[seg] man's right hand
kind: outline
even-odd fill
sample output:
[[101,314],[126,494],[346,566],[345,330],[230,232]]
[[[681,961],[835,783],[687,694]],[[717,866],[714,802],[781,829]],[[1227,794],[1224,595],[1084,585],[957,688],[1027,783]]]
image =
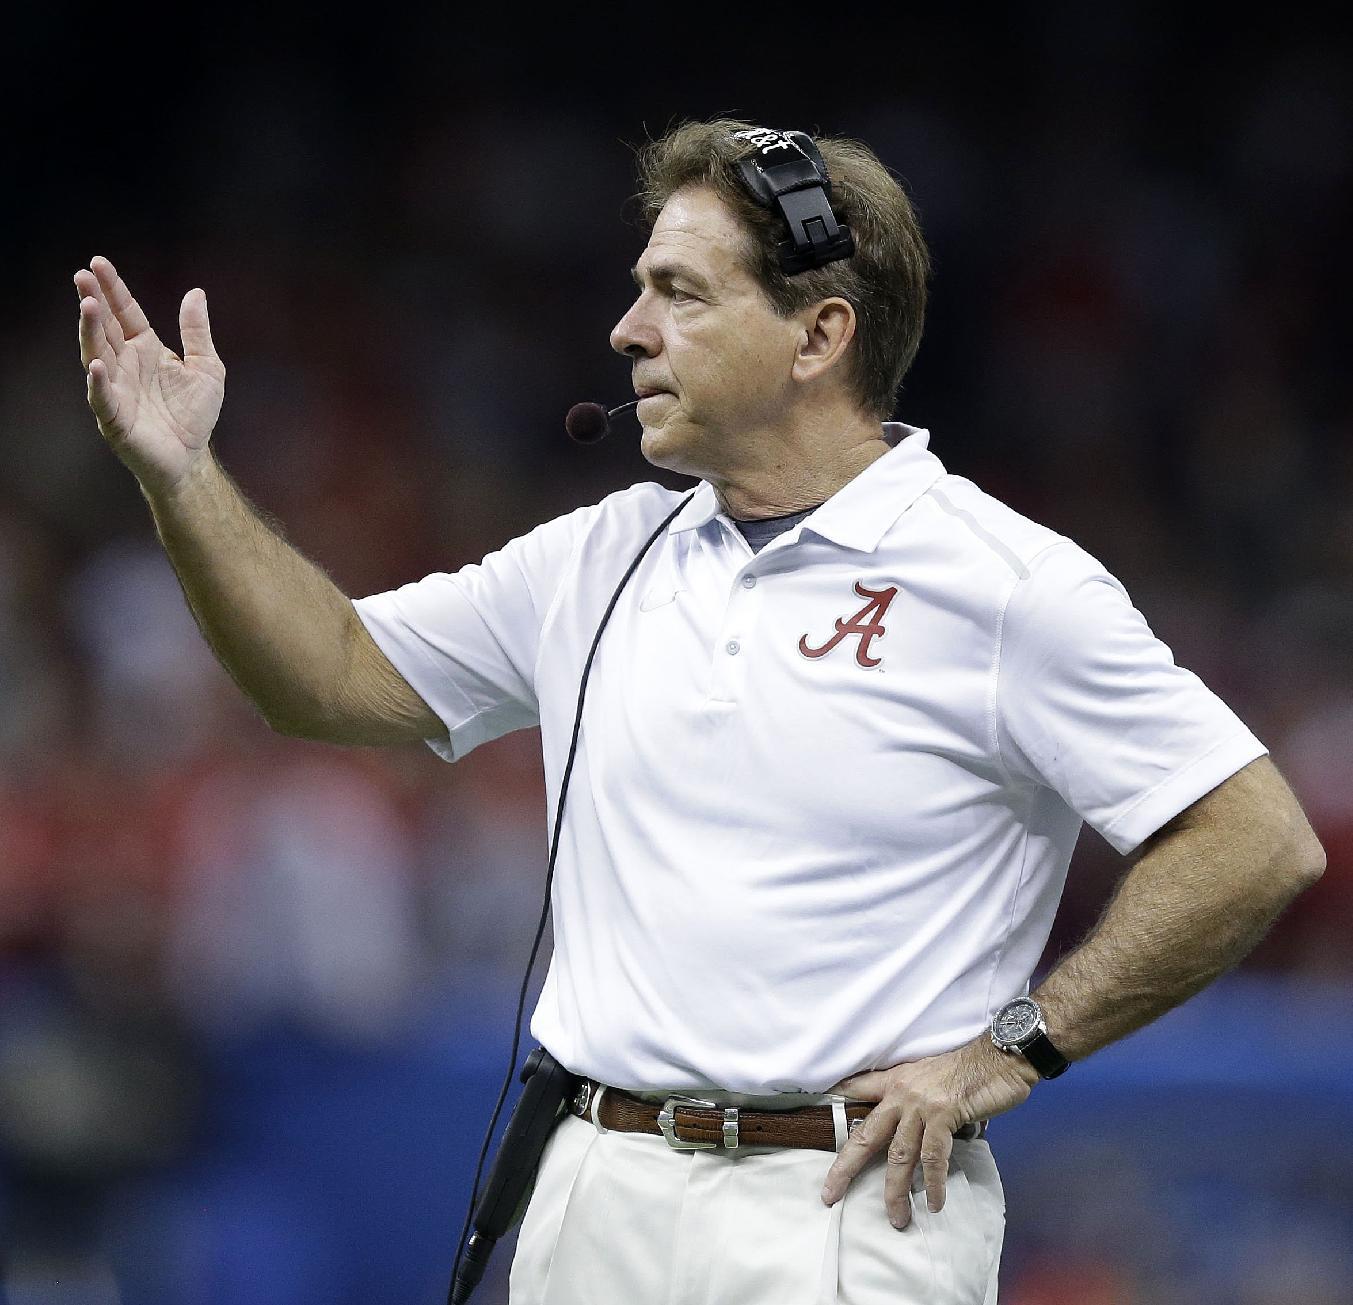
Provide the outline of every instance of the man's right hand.
[[87,379],[87,399],[105,439],[149,493],[172,492],[197,465],[209,458],[208,441],[221,411],[226,371],[212,343],[205,292],[191,289],[182,300],[179,318],[184,353],[182,359],[160,341],[113,265],[106,258],[96,257],[73,277],[80,299],[79,344]]

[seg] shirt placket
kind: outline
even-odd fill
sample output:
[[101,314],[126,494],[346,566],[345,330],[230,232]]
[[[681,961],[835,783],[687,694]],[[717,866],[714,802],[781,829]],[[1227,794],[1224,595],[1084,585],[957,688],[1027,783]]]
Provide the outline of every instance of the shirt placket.
[[762,554],[746,559],[733,575],[724,606],[723,615],[712,650],[711,700],[729,703],[740,701],[748,669],[756,654],[755,642],[764,578],[759,565]]

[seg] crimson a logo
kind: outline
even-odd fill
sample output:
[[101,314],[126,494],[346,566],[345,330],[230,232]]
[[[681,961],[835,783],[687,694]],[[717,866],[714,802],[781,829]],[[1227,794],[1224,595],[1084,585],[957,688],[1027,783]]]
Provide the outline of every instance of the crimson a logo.
[[807,633],[800,638],[798,649],[803,656],[812,659],[824,657],[849,636],[859,637],[855,652],[856,663],[867,669],[879,666],[882,658],[870,656],[870,644],[873,639],[882,637],[886,632],[882,620],[898,590],[897,585],[877,590],[868,588],[857,580],[852,587],[857,595],[868,600],[862,608],[848,618],[836,618],[835,633],[821,646],[814,648],[809,645]]

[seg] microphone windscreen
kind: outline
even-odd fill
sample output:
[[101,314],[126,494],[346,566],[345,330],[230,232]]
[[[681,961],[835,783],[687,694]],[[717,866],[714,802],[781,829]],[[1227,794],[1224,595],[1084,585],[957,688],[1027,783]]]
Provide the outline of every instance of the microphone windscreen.
[[585,444],[597,442],[607,434],[609,423],[607,411],[601,404],[594,402],[580,402],[571,407],[566,416],[565,425],[568,435],[575,441]]

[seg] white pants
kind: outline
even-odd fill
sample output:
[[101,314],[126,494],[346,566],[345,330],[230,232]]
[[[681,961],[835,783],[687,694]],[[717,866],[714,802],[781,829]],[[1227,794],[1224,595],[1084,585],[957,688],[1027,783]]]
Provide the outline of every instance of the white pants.
[[1004,1229],[1004,1200],[998,1173],[986,1140],[954,1141],[944,1211],[929,1214],[919,1168],[913,1190],[911,1223],[901,1232],[890,1225],[883,1204],[885,1160],[881,1154],[855,1178],[842,1201],[829,1210],[819,1196],[833,1153],[797,1148],[742,1147],[735,1151],[674,1151],[661,1136],[599,1131],[596,1125],[566,1114],[547,1146],[521,1228],[510,1277],[510,1305],[996,1305],[998,1263]]

